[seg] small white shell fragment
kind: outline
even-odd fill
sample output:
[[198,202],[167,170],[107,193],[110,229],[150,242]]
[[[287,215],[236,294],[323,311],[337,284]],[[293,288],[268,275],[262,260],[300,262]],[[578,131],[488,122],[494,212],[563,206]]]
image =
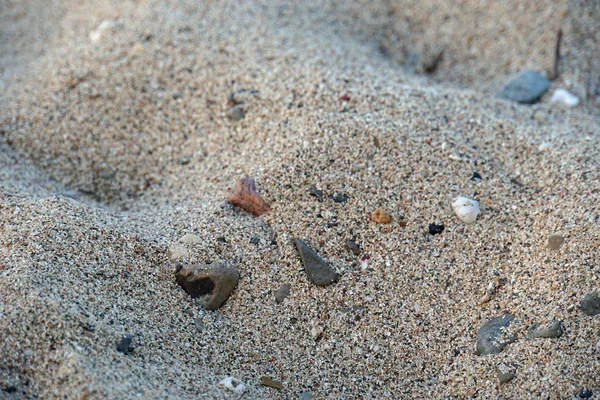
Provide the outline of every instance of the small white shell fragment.
[[460,156],[456,154],[452,154],[447,157],[452,161],[457,161],[461,162],[465,160]]
[[186,234],[182,237],[181,237],[179,241],[182,243],[190,244],[201,243],[202,241],[200,237],[196,235],[192,234]]
[[576,106],[579,102],[579,98],[571,93],[564,89],[559,88],[555,90],[550,100],[550,103],[560,103],[570,107]]
[[545,142],[541,144],[540,144],[538,148],[539,151],[542,152],[546,151],[552,148],[553,146],[554,145],[550,142]]
[[477,217],[480,212],[479,204],[477,201],[469,199],[462,196],[458,196],[452,204],[452,207],[457,216],[461,221],[465,223],[470,224],[474,223]]
[[227,377],[218,383],[222,386],[227,389],[228,389],[237,394],[241,394],[245,391],[246,387],[246,385],[241,381],[235,378],[231,377]]
[[115,27],[118,24],[114,21],[110,20],[104,20],[95,30],[90,32],[89,37],[92,42],[98,42],[101,38],[103,36],[104,32],[109,30]]
[[322,327],[318,325],[314,325],[311,329],[310,332],[311,338],[316,341],[317,340],[320,338],[323,333],[323,329]]

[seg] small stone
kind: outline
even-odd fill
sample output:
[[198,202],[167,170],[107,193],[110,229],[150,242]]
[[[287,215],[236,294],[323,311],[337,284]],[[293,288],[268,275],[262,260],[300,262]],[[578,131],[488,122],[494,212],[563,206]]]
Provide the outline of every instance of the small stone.
[[200,332],[204,331],[205,327],[205,325],[201,318],[195,318],[194,321],[194,325],[197,331]]
[[295,245],[300,255],[305,271],[310,282],[319,286],[326,286],[338,280],[339,276],[336,271],[311,248],[303,241],[299,239],[294,239]]
[[185,258],[189,256],[189,252],[188,251],[185,247],[176,245],[170,245],[168,253],[168,257],[172,260],[179,260]]
[[545,112],[541,110],[534,111],[533,118],[540,123],[544,123],[547,119],[548,118],[548,114]]
[[123,334],[120,339],[117,343],[116,346],[116,350],[124,354],[129,354],[133,349],[132,342],[134,337],[130,334]]
[[314,185],[312,185],[309,192],[310,195],[315,197],[320,201],[322,201],[323,197],[324,194],[322,190],[316,189],[318,188]]
[[572,107],[576,106],[579,102],[579,98],[566,90],[561,88],[557,88],[554,92],[550,100],[550,103],[559,103],[564,105],[568,107]]
[[505,314],[489,321],[481,327],[478,333],[477,338],[476,350],[479,355],[497,354],[503,350],[505,346],[514,341],[515,337],[505,331],[511,324],[514,320],[514,316],[510,314]]
[[542,325],[536,323],[531,326],[528,330],[527,335],[529,339],[540,338],[558,338],[563,334],[562,325],[561,321],[556,320],[551,323],[542,324]]
[[270,206],[264,201],[256,191],[255,181],[251,178],[240,178],[235,184],[231,191],[229,202],[230,203],[235,206],[243,209],[257,216],[259,216],[271,210]]
[[371,214],[371,220],[374,222],[382,224],[387,224],[391,222],[392,218],[390,214],[382,209],[375,209]]
[[355,242],[351,240],[347,240],[346,243],[346,247],[355,255],[359,255],[361,251],[359,247]]
[[589,389],[585,388],[581,388],[577,394],[578,397],[584,399],[592,398],[593,394],[593,391]]
[[255,235],[253,235],[250,239],[250,243],[254,245],[258,245],[260,241],[260,240],[259,236]]
[[179,241],[182,243],[189,244],[195,244],[200,243],[203,241],[202,240],[199,236],[192,234],[186,234],[182,237],[181,237]]
[[553,146],[554,145],[550,142],[544,142],[539,145],[538,149],[540,152],[544,152],[550,150]]
[[245,116],[245,114],[243,110],[239,107],[232,107],[232,108],[228,110],[226,114],[228,118],[234,121],[238,121],[242,120]]
[[430,224],[429,225],[429,232],[431,235],[435,235],[443,233],[445,226],[442,224],[436,225],[438,224],[432,223]]
[[188,165],[191,161],[193,157],[192,155],[185,155],[187,156],[182,156],[179,160],[179,164],[182,165]]
[[524,104],[531,104],[540,98],[551,86],[551,82],[538,72],[531,70],[523,70],[509,81],[505,85],[500,91],[496,93],[496,97]]
[[208,310],[215,310],[223,305],[239,281],[239,274],[237,269],[214,263],[206,268],[196,266],[189,268],[181,268],[176,274],[178,284],[193,298],[204,296],[208,297],[204,303],[204,308]]
[[469,199],[465,197],[459,196],[453,201],[452,206],[453,209],[458,218],[464,223],[471,224],[475,222],[477,217],[480,212],[479,204],[477,201]]
[[312,339],[316,341],[317,340],[322,336],[323,332],[324,331],[322,327],[318,325],[313,325],[310,330],[310,334]]
[[277,303],[282,303],[290,294],[290,289],[291,289],[290,285],[286,284],[287,285],[282,285],[275,293],[275,298]]
[[506,383],[510,381],[516,376],[515,372],[516,372],[514,368],[512,367],[507,366],[503,364],[501,364],[496,367],[496,371],[498,379],[500,384],[502,384]]
[[225,388],[237,394],[243,394],[246,389],[246,385],[241,381],[235,378],[231,377],[227,377],[218,383]]
[[339,203],[345,203],[349,198],[350,197],[346,194],[342,193],[336,193],[331,197],[334,202]]
[[312,393],[308,390],[306,390],[302,392],[299,397],[299,400],[312,400]]
[[598,292],[592,292],[584,297],[580,304],[580,308],[584,313],[588,315],[593,316],[600,314],[600,300]]
[[482,177],[478,172],[474,172],[471,178],[471,180],[479,182],[482,181]]
[[548,247],[552,250],[556,250],[560,248],[564,242],[564,238],[560,235],[556,234],[554,234],[548,237]]
[[281,382],[274,380],[270,377],[262,376],[260,379],[260,383],[261,385],[270,387],[278,389],[283,389],[283,386]]

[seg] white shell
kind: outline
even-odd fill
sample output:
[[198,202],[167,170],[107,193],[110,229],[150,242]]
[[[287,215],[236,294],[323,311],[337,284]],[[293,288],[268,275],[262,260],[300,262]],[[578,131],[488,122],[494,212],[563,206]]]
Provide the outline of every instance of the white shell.
[[477,217],[480,212],[479,204],[477,201],[469,199],[461,196],[456,198],[452,204],[452,207],[458,218],[464,223],[471,224],[475,222]]
[[572,94],[566,90],[560,88],[555,90],[550,100],[551,103],[555,103],[557,102],[565,105],[569,107],[576,106],[579,102],[578,97]]
[[245,391],[246,387],[246,385],[241,381],[235,378],[231,377],[228,377],[224,379],[218,384],[225,388],[230,390],[237,394],[241,394]]

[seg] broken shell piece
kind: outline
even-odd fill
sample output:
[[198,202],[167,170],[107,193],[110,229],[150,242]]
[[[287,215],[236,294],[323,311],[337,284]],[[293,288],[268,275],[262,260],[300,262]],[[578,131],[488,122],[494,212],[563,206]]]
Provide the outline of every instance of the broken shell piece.
[[323,332],[324,331],[322,327],[318,325],[314,325],[311,329],[310,332],[311,338],[316,341],[317,340],[322,336]]
[[501,285],[502,281],[499,277],[496,277],[489,282],[484,295],[480,298],[479,303],[481,305],[486,303],[490,301],[491,300],[493,295],[496,291]]
[[200,243],[203,241],[202,240],[199,236],[192,234],[186,234],[178,240],[182,243],[189,244],[193,244]]
[[176,278],[179,285],[193,298],[201,296],[209,296],[204,304],[204,308],[208,310],[216,310],[225,302],[239,281],[239,274],[237,269],[214,263],[206,269],[200,267],[182,268],[176,273]]
[[452,207],[457,216],[461,221],[465,223],[470,224],[474,223],[477,217],[480,212],[479,204],[477,201],[469,199],[465,197],[459,196],[454,201],[452,204]]
[[219,382],[219,386],[220,385],[229,390],[237,394],[241,394],[245,391],[246,387],[246,385],[241,381],[235,378],[231,377],[228,377]]
[[251,178],[240,178],[235,184],[231,191],[229,202],[233,205],[241,208],[257,216],[259,216],[271,210],[269,204],[264,201],[256,191],[256,186],[254,180]]
[[190,255],[188,251],[185,247],[177,245],[171,245],[169,248],[168,253],[168,257],[172,260],[178,260],[186,258]]
[[571,93],[564,89],[559,88],[555,90],[550,100],[550,103],[560,103],[568,107],[572,107],[576,106],[579,102],[579,98]]

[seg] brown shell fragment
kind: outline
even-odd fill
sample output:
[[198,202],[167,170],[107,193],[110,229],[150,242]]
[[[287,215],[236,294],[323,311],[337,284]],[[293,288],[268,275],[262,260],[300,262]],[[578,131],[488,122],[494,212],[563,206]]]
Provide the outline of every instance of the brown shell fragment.
[[374,222],[382,224],[387,224],[391,222],[392,218],[390,214],[382,209],[375,209],[371,214],[371,220]]
[[257,216],[259,216],[271,210],[269,204],[264,201],[256,191],[256,186],[254,180],[248,177],[249,178],[241,178],[237,180],[230,193],[229,203],[235,206],[243,209]]
[[206,268],[199,267],[181,268],[176,274],[177,283],[193,298],[201,296],[208,296],[204,304],[204,308],[208,310],[215,310],[222,306],[237,284],[239,279],[239,274],[237,269],[217,264],[213,264]]

